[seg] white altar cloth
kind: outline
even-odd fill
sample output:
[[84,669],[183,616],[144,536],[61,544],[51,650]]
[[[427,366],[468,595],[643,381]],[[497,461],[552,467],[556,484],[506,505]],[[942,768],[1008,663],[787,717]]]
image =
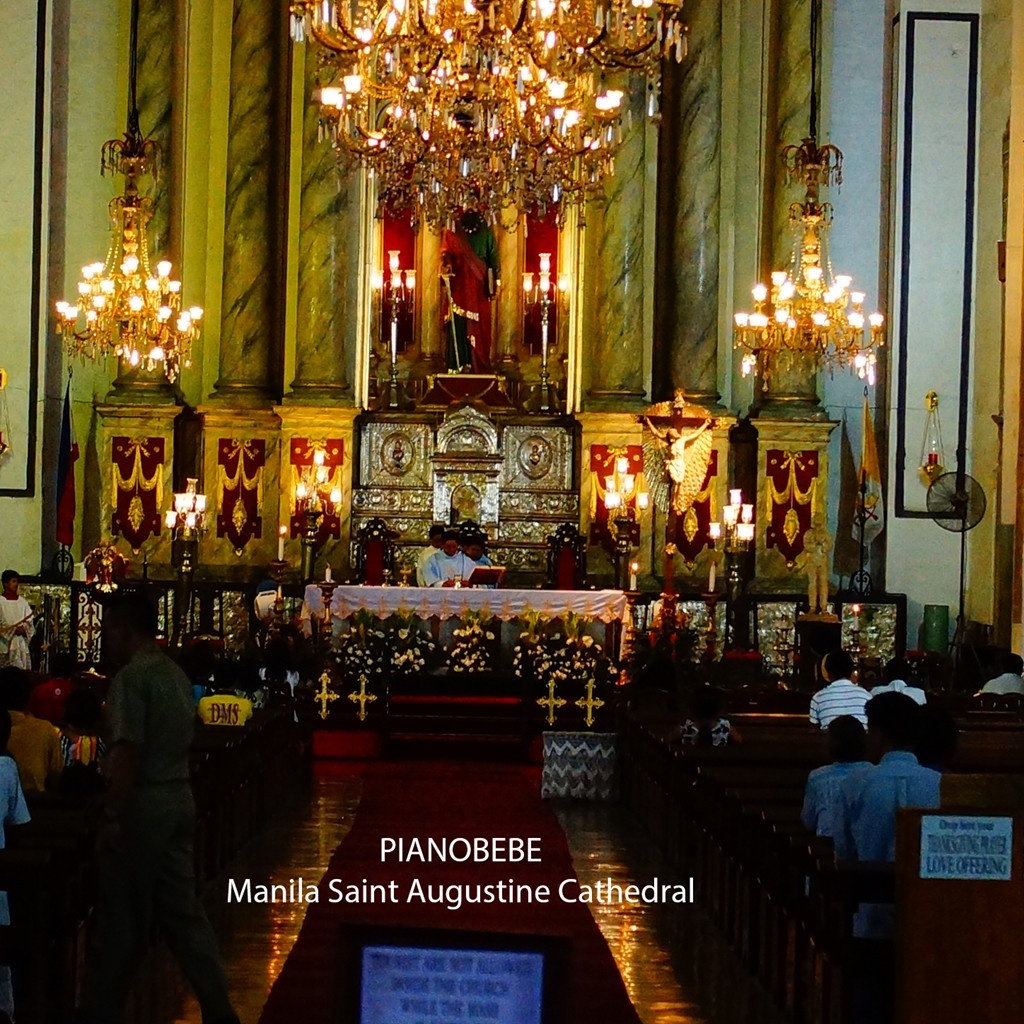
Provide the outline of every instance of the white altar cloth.
[[[365,610],[384,620],[395,613],[414,614],[423,619],[434,617],[444,619],[461,617],[468,611],[478,612],[504,620],[520,619],[526,611],[538,612],[546,618],[558,618],[570,611],[582,617],[609,623],[627,620],[627,603],[625,594],[618,590],[569,591],[463,588],[376,587],[347,584],[334,589],[331,604],[332,618],[347,619],[357,611]],[[309,584],[305,590],[302,616],[304,620],[323,616],[323,597],[316,584]]]

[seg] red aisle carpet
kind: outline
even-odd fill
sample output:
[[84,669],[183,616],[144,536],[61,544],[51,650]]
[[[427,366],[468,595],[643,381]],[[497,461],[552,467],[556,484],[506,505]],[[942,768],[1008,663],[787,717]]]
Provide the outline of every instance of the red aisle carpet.
[[[569,1011],[563,1024],[640,1024],[611,954],[586,904],[562,902],[556,895],[560,881],[575,877],[566,841],[557,820],[539,798],[537,781],[527,781],[523,767],[497,765],[410,763],[368,767],[354,827],[336,851],[320,884],[320,902],[310,905],[303,927],[264,1008],[259,1024],[347,1024],[340,1015],[340,933],[346,921],[569,936],[572,950],[571,969],[565,981]],[[380,840],[382,836],[427,839],[504,836],[540,838],[541,863],[497,864],[454,864],[381,862]],[[553,895],[549,904],[464,904],[459,910],[404,900],[412,880],[418,878],[423,884],[472,886],[513,879],[516,884],[549,885]],[[397,883],[398,904],[330,904],[329,881],[337,877],[348,883]]]

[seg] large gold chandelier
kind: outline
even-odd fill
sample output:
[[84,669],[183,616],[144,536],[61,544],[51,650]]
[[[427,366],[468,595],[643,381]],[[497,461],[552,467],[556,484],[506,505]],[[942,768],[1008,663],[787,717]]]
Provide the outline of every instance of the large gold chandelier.
[[850,368],[869,384],[875,384],[876,348],[884,344],[884,317],[877,312],[864,316],[865,293],[853,289],[850,275],[835,274],[828,253],[828,232],[832,219],[832,206],[820,198],[821,188],[842,183],[842,152],[833,145],[819,146],[816,139],[818,114],[817,55],[820,0],[811,0],[811,62],[810,135],[799,145],[786,146],[781,159],[790,181],[804,185],[804,201],[790,205],[790,221],[795,237],[790,269],[772,271],[770,287],[760,282],[753,287],[754,312],[735,313],[734,343],[743,353],[741,364],[743,376],[757,370],[767,391],[772,372],[809,357],[816,368],[832,371],[838,367]]
[[613,171],[623,93],[615,71],[647,76],[650,115],[656,112],[661,60],[685,56],[685,27],[680,20],[681,0],[374,0],[338,5],[328,0],[295,0],[291,5],[293,38],[301,43],[308,32],[320,46],[320,121],[339,149],[358,158],[377,180],[380,206],[408,210],[414,222],[446,223],[457,209],[470,206],[494,222],[508,206],[520,211],[556,207],[560,214],[594,194]]
[[76,302],[57,301],[57,328],[70,355],[96,360],[115,354],[133,367],[162,365],[169,381],[175,381],[182,367],[190,366],[192,344],[198,336],[203,310],[197,306],[182,308],[181,282],[173,278],[171,262],[162,259],[152,269],[145,228],[152,215],[151,200],[139,192],[139,181],[152,170],[159,153],[156,144],[141,135],[136,97],[137,52],[139,3],[133,0],[131,10],[128,124],[123,138],[105,141],[101,151],[101,171],[124,175],[124,192],[108,204],[113,235],[105,259],[83,266]]

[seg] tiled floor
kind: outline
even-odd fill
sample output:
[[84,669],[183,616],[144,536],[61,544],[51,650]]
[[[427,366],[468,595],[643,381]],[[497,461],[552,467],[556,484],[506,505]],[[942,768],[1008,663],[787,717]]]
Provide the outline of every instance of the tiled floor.
[[[776,1024],[776,1020],[700,915],[698,890],[696,907],[672,907],[592,905],[593,914],[615,957],[635,1006],[646,1024]],[[351,826],[359,797],[360,781],[351,777],[321,777],[316,780],[309,804],[277,822],[234,871],[235,877],[286,883],[290,877],[320,877],[336,847]],[[229,983],[242,1024],[256,1024],[266,997],[295,940],[302,923],[302,908],[292,905],[226,904],[226,878],[207,900],[214,926],[224,937],[222,947]],[[659,872],[656,864],[649,864],[643,844],[614,806],[564,801],[554,806],[567,835],[581,884],[610,879],[619,884],[646,883]],[[172,1018],[177,1024],[199,1024],[201,1017],[191,994]]]

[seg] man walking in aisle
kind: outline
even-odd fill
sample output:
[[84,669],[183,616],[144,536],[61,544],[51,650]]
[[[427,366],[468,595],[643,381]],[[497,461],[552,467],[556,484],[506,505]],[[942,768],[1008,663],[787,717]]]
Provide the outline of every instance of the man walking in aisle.
[[195,808],[189,781],[189,752],[194,730],[194,710],[188,677],[156,644],[157,618],[155,607],[142,595],[119,593],[104,603],[103,656],[119,666],[110,691],[109,753],[104,767],[109,786],[104,800],[97,852],[97,921],[87,973],[85,1019],[88,1024],[120,1024],[125,999],[155,921],[197,996],[206,1024],[239,1024],[230,1002],[214,934],[196,894],[193,858]]

